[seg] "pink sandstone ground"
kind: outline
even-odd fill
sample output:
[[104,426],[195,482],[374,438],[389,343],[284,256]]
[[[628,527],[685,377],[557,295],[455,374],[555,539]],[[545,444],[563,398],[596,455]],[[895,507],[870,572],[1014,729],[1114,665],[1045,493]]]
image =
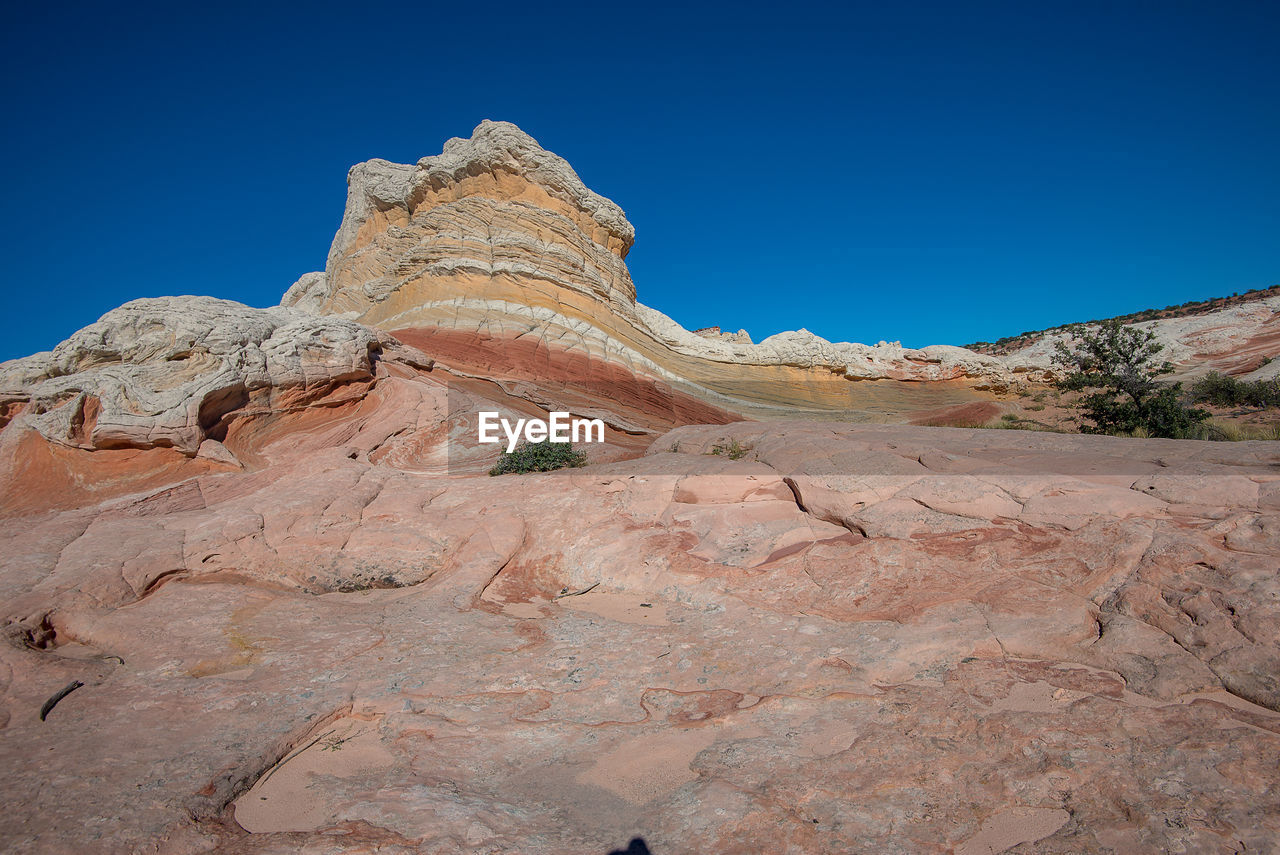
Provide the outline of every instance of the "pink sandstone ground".
[[[347,209],[324,271],[306,275],[270,310],[196,296],[131,301],[47,353],[0,364],[0,767],[0,850],[16,853],[605,855],[639,838],[653,855],[791,853],[1268,853],[1280,838],[1280,451],[1275,442],[1204,443],[939,427],[995,419],[1020,387],[1044,381],[1044,353],[999,359],[956,348],[830,343],[802,330],[752,342],[696,335],[638,302],[624,259],[635,234],[619,207],[588,190],[569,166],[512,125],[488,122],[413,166],[372,160],[350,171]],[[474,441],[479,411],[544,418],[551,409],[602,419],[608,427],[581,470],[488,478],[497,451]],[[1273,356],[1277,297],[1184,322],[1167,336],[1175,355],[1228,366],[1231,352]]]
[[[1280,576],[1280,453],[1272,443],[1211,444],[942,428],[787,421],[677,427],[652,442],[614,431],[583,470],[490,479],[478,454],[444,458],[448,424],[486,405],[519,406],[490,383],[385,361],[358,402],[230,421],[226,459],[138,467],[138,450],[57,451],[92,459],[46,493],[33,481],[5,494],[3,599],[9,644],[0,648],[0,756],[6,770],[0,838],[11,852],[316,853],[602,853],[641,836],[653,853],[1034,852],[1271,852],[1280,830]],[[73,681],[82,683],[40,720],[41,705]]]

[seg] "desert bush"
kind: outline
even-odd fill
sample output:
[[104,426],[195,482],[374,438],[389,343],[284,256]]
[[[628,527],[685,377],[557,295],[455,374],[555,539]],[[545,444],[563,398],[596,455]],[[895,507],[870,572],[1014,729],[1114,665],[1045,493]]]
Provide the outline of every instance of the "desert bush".
[[1162,347],[1151,331],[1132,328],[1112,319],[1091,327],[1072,327],[1070,343],[1059,341],[1053,361],[1067,370],[1057,383],[1061,390],[1084,393],[1072,405],[1077,411],[1082,432],[1131,436],[1140,433],[1153,437],[1188,438],[1197,435],[1196,427],[1209,416],[1208,412],[1183,404],[1181,383],[1163,384],[1157,378],[1172,371],[1172,364],[1157,359]]
[[1181,384],[1164,385],[1139,405],[1141,424],[1151,436],[1169,438],[1203,438],[1202,423],[1210,416],[1207,411],[1191,407],[1184,403]]
[[1222,407],[1236,407],[1245,406],[1263,408],[1280,407],[1280,382],[1273,380],[1244,381],[1215,372],[1214,371],[1194,382],[1190,388],[1192,399],[1198,403],[1204,403]]
[[1190,388],[1191,397],[1198,403],[1204,403],[1222,407],[1239,406],[1242,397],[1241,382],[1233,378],[1214,371],[1195,381]]
[[490,476],[550,471],[584,466],[588,460],[585,452],[575,450],[570,443],[545,440],[537,443],[523,443],[510,452],[504,452],[501,458],[489,472]]
[[724,443],[716,443],[712,448],[710,453],[717,456],[722,455],[726,456],[733,460],[737,460],[743,457],[751,450],[749,446],[742,445],[737,439],[731,439]]

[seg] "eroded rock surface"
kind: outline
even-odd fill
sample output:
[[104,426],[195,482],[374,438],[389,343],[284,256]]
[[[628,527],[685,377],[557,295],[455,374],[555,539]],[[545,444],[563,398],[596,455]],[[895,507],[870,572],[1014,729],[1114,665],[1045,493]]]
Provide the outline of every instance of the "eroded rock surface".
[[[1136,329],[1150,331],[1162,348],[1160,356],[1174,364],[1173,379],[1183,380],[1201,376],[1211,371],[1232,375],[1243,375],[1250,379],[1270,379],[1280,374],[1280,361],[1273,361],[1280,348],[1280,296],[1268,296],[1200,314],[1132,323]],[[1067,339],[1065,332],[1051,332],[1033,343],[1010,354],[1016,362],[1048,365],[1058,343]]]
[[[0,365],[0,599],[6,644],[0,645],[0,845],[15,853],[605,853],[642,837],[653,853],[1269,852],[1280,835],[1280,574],[1280,455],[1274,443],[1220,444],[850,423],[992,416],[1000,388],[1035,368],[948,348],[831,344],[800,330],[753,344],[740,335],[697,336],[638,302],[623,260],[634,236],[620,209],[587,189],[569,166],[511,125],[489,123],[414,166],[372,161],[352,169],[348,207],[324,273],[304,275],[275,309],[190,297],[131,302],[48,353]],[[552,409],[604,420],[607,434],[581,470],[487,478],[498,449],[476,442],[478,413],[544,418]],[[796,420],[810,409],[841,420]]]
[[282,407],[320,397],[338,387],[373,377],[373,364],[392,337],[355,323],[282,308],[256,309],[235,302],[205,297],[168,297],[136,300],[111,311],[49,352],[0,364],[0,398],[21,407],[16,420],[57,444],[83,448],[173,448],[194,455],[207,437],[222,438],[220,419],[228,412],[247,405]]
[[[323,314],[335,314],[400,334],[410,331],[435,337],[433,355],[445,362],[467,361],[482,371],[502,360],[513,344],[535,343],[548,352],[548,365],[558,372],[561,362],[576,357],[660,380],[713,404],[740,412],[745,404],[757,404],[763,414],[793,413],[796,406],[817,410],[864,411],[868,417],[920,407],[905,387],[921,382],[933,384],[943,406],[990,399],[1024,378],[1042,375],[1042,365],[984,356],[958,347],[903,348],[900,343],[860,344],[829,342],[805,330],[776,334],[755,345],[745,333],[711,336],[690,332],[660,312],[640,304],[624,260],[636,234],[619,206],[589,190],[569,165],[511,123],[485,121],[468,138],[447,141],[443,153],[407,166],[376,160],[355,166],[348,176],[348,203],[324,272],[305,275],[286,293],[284,304]],[[877,387],[851,381],[885,381]]]
[[[640,456],[561,473],[495,478],[421,466],[421,455],[371,452],[392,423],[371,410],[297,432],[254,434],[250,471],[215,471],[88,507],[11,516],[0,524],[7,547],[2,592],[10,644],[0,649],[6,810],[0,832],[11,851],[426,852],[604,853],[640,835],[654,852],[988,852],[1267,851],[1280,828],[1275,751],[1279,739],[1277,454],[1275,447],[790,421],[676,428]],[[374,394],[430,398],[431,373],[382,381]],[[40,721],[40,705],[73,680],[83,682]]]

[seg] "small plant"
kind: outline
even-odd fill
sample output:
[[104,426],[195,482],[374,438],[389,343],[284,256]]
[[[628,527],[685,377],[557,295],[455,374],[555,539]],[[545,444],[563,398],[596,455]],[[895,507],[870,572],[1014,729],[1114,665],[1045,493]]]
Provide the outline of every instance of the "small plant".
[[716,443],[712,448],[710,454],[719,456],[722,455],[727,457],[732,460],[737,460],[742,458],[751,450],[749,446],[744,446],[736,439],[731,439],[726,443]]
[[1280,440],[1280,424],[1249,425],[1222,421],[1214,419],[1205,424],[1208,439],[1224,441],[1275,441]]
[[361,731],[354,733],[350,733],[346,736],[340,737],[334,732],[323,737],[319,740],[322,751],[335,751],[342,750],[346,742],[350,741],[363,734],[368,731]]
[[327,750],[334,751],[341,750],[344,745],[351,737],[340,738],[332,735],[325,738],[321,741],[322,750]]
[[504,452],[499,460],[489,472],[491,476],[551,471],[566,468],[574,468],[586,465],[587,457],[585,452],[575,450],[570,443],[545,440],[537,443],[524,442],[511,452]]

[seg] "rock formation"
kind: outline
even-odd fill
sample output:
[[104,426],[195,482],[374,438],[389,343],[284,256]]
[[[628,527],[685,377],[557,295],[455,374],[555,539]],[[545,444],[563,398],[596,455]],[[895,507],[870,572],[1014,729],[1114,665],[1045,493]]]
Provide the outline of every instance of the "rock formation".
[[194,455],[206,438],[224,436],[223,416],[244,407],[285,408],[323,397],[334,388],[373,377],[373,365],[391,337],[350,321],[320,317],[289,309],[255,309],[233,302],[204,297],[171,297],[135,300],[107,313],[98,322],[81,330],[51,351],[0,365],[0,399],[19,412],[18,420],[52,442],[83,448],[171,447]]
[[734,343],[753,344],[749,334],[744,328],[735,333],[722,331],[720,327],[714,326],[695,330],[694,333],[708,339],[726,341]]
[[[254,473],[216,472],[89,507],[0,520],[8,550],[2,585],[11,646],[1,649],[6,810],[0,832],[14,851],[420,852],[603,853],[641,835],[653,851],[997,851],[1037,840],[1035,852],[1266,850],[1280,828],[1274,746],[1280,735],[1275,558],[1280,488],[1269,443],[1223,445],[946,429],[787,422],[680,428],[654,442],[645,457],[538,476],[461,478],[400,469],[342,422],[277,438]],[[39,720],[41,704],[73,681],[84,683]],[[734,444],[749,451],[738,461],[716,451]]]
[[[1268,852],[1280,834],[1280,678],[1280,458],[1273,443],[1220,444],[858,423],[992,405],[998,387],[1036,370],[1034,357],[1004,361],[953,349],[831,344],[800,330],[758,343],[689,332],[637,302],[623,259],[634,235],[622,212],[512,125],[488,123],[413,167],[374,161],[352,169],[348,207],[325,272],[305,275],[274,309],[195,297],[131,301],[47,353],[0,365],[0,588],[6,644],[0,645],[1,842],[13,853],[606,853],[641,837],[652,852]],[[484,474],[497,451],[474,441],[478,411],[537,417],[556,407],[605,420],[608,433],[582,470],[493,478]],[[843,407],[849,419],[802,420],[778,415]]]
[[[1280,296],[1268,296],[1206,313],[1133,323],[1134,328],[1152,331],[1163,348],[1160,355],[1176,365],[1172,379],[1185,380],[1213,371],[1249,379],[1267,379],[1280,374],[1280,362],[1272,362],[1280,353]],[[1025,348],[1014,351],[1010,356],[1020,364],[1048,365],[1058,342],[1068,337],[1064,331],[1052,331]]]
[[[468,140],[450,139],[441,155],[422,159],[415,167],[374,160],[351,169],[346,210],[323,273],[306,274],[286,295],[284,304],[324,314],[337,314],[387,330],[447,361],[490,371],[517,340],[537,346],[550,376],[575,376],[603,363],[659,379],[704,400],[767,416],[771,408],[793,414],[797,406],[880,418],[887,408],[905,409],[913,392],[900,386],[901,381],[955,381],[933,391],[949,405],[992,399],[991,390],[1008,387],[1019,372],[1040,368],[1030,363],[1013,365],[956,347],[938,346],[915,350],[884,342],[877,346],[828,342],[804,330],[778,334],[754,345],[745,335],[708,337],[687,331],[661,313],[639,303],[624,260],[635,233],[619,207],[587,189],[569,165],[511,124],[485,121]],[[834,380],[887,380],[876,389]]]

